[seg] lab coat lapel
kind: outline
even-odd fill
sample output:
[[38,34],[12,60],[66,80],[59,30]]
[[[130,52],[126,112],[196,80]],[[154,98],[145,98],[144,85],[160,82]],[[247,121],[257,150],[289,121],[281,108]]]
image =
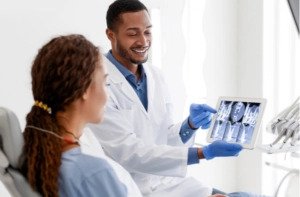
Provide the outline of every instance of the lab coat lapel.
[[123,94],[125,96],[133,102],[137,104],[145,114],[148,117],[147,111],[145,109],[142,103],[136,93],[126,79],[122,74],[116,67],[116,66],[111,63],[106,57],[104,57],[106,63],[109,76],[109,78],[111,81],[111,82],[115,84]]
[[143,67],[146,75],[147,81],[147,91],[148,107],[148,114],[150,113],[152,109],[152,105],[154,100],[153,101],[154,91],[155,81],[151,72],[150,73],[150,69],[149,66],[151,65],[146,64],[145,63]]

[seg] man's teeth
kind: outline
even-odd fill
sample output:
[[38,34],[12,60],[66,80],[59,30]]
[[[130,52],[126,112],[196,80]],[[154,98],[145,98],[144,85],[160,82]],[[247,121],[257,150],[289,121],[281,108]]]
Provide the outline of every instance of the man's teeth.
[[143,49],[133,49],[134,52],[141,53],[145,53],[147,50],[147,48]]

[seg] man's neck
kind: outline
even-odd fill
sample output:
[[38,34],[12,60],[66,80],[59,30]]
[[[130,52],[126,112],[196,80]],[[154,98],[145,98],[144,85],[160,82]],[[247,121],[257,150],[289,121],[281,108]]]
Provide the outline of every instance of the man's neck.
[[141,73],[141,68],[140,70],[138,64],[135,64],[129,61],[124,61],[119,55],[114,53],[111,50],[111,52],[113,56],[120,64],[126,68],[135,75],[137,79],[140,79]]

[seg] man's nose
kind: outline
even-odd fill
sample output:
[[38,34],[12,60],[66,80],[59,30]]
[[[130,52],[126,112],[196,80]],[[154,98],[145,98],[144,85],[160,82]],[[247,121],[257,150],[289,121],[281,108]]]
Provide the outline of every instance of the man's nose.
[[138,40],[138,44],[142,45],[140,46],[144,46],[148,45],[149,41],[149,38],[148,37],[144,35],[140,35]]

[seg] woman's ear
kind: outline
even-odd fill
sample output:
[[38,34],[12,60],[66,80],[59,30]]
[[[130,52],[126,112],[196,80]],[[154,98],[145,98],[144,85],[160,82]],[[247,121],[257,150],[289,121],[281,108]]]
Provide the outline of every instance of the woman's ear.
[[89,96],[89,87],[82,96],[83,101],[84,100],[87,100]]

